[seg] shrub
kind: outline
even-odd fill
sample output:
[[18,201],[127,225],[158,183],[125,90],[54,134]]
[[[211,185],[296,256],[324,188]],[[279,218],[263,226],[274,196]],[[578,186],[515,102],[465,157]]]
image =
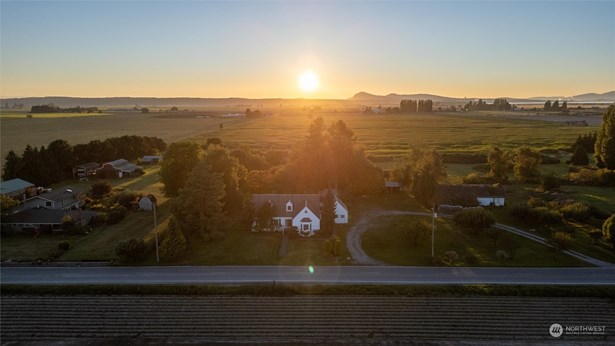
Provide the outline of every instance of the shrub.
[[546,207],[541,207],[531,208],[525,205],[516,205],[510,208],[509,214],[514,217],[527,224],[532,224],[532,225],[545,223],[550,224],[558,224],[562,222],[562,215],[558,211],[550,209]]
[[466,184],[479,184],[484,183],[486,178],[481,176],[477,173],[473,172],[474,173],[470,173],[466,176],[462,178],[463,183]]
[[605,221],[602,227],[602,233],[604,238],[613,245],[613,246],[615,250],[615,214],[613,214]]
[[136,202],[139,197],[138,193],[133,191],[122,191],[117,194],[117,203],[122,206],[126,208],[130,208],[133,204],[135,202]]
[[495,219],[491,213],[482,208],[468,208],[456,214],[453,219],[456,223],[476,233],[483,231],[495,224]]
[[186,240],[184,236],[178,227],[177,222],[172,215],[169,224],[168,229],[163,240],[162,241],[160,247],[160,257],[168,261],[173,261],[178,259],[182,257],[185,253],[187,249],[187,244]]
[[515,255],[520,247],[520,243],[518,238],[514,235],[510,233],[506,232],[502,232],[498,239],[496,243],[497,248],[505,251],[508,257],[506,258],[514,258]]
[[133,239],[135,238],[123,241],[119,241],[116,246],[115,252],[118,257],[123,261],[128,262],[135,262],[139,261],[143,259],[145,255],[145,251],[146,247],[143,239]]
[[431,226],[428,222],[424,220],[416,221],[406,225],[402,228],[402,232],[404,236],[408,241],[411,246],[415,246],[423,240],[427,238],[431,230]]
[[110,183],[106,182],[96,182],[92,184],[91,189],[91,193],[94,198],[99,199],[110,193],[112,191],[112,187]]
[[558,188],[561,184],[561,180],[552,174],[550,174],[541,177],[541,187],[543,191],[550,191]]
[[103,212],[98,212],[90,221],[90,226],[97,226],[105,224],[107,221],[107,214]]
[[444,254],[445,259],[451,264],[456,262],[459,258],[458,253],[455,251],[449,251]]
[[70,247],[70,245],[68,241],[61,241],[58,245],[58,249],[62,251],[67,251]]
[[577,166],[584,166],[589,164],[589,159],[586,150],[582,147],[584,146],[577,145],[574,149],[573,154],[570,160],[565,163]]
[[126,208],[121,206],[117,207],[116,207],[110,211],[107,215],[107,218],[106,223],[109,225],[115,224],[121,221],[125,216],[127,212]]
[[558,231],[559,232],[554,232],[549,240],[550,243],[555,246],[562,249],[569,248],[572,243],[573,240],[571,235],[567,233]]
[[572,169],[568,175],[568,180],[573,184],[578,185],[601,186],[615,186],[615,171],[606,169],[592,169],[586,168],[578,169],[574,169],[570,168]]
[[543,199],[535,197],[530,197],[527,202],[527,206],[531,208],[544,207],[548,206],[547,205],[547,204]]
[[582,203],[577,202],[573,203],[566,204],[559,208],[560,213],[567,219],[572,219],[576,220],[580,222],[584,222],[588,220],[592,215],[590,207]]

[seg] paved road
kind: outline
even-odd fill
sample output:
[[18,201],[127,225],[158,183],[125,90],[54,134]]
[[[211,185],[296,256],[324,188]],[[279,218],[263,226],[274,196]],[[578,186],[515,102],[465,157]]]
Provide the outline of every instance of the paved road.
[[[432,217],[431,213],[405,211],[401,210],[375,210],[363,216],[349,231],[347,235],[347,246],[352,257],[356,263],[366,265],[388,265],[385,262],[372,258],[365,253],[361,246],[361,238],[363,234],[367,229],[372,219],[380,216],[409,215]],[[544,245],[552,247],[552,245],[548,244],[545,238],[529,232],[507,225],[496,223],[495,227],[502,230],[513,233]],[[586,255],[573,250],[563,250],[562,252],[592,265],[599,267],[614,267],[615,264],[603,261]],[[450,218],[450,215],[438,215],[442,218]]]
[[330,284],[518,284],[531,285],[542,284],[565,285],[615,285],[615,267],[605,268],[530,268],[454,267],[342,266],[314,267],[311,273],[308,267],[298,266],[201,266],[131,267],[30,267],[0,267],[0,281],[4,284],[234,284],[269,283]]

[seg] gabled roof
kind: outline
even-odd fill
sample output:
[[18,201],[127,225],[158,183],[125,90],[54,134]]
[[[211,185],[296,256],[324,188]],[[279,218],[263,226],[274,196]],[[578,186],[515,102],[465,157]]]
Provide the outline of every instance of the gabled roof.
[[76,168],[80,168],[86,170],[91,170],[99,168],[100,166],[98,163],[94,162],[88,162],[90,163],[86,163],[76,166]]
[[[274,213],[274,217],[293,217],[307,205],[310,210],[317,216],[320,217],[320,198],[319,194],[254,194],[252,198],[253,204],[256,212],[266,203],[270,203],[273,205]],[[293,210],[289,212],[286,211],[286,204],[290,201],[293,205]]]
[[67,187],[62,189],[54,190],[35,196],[36,197],[56,202],[65,201],[73,201],[70,204],[78,202],[78,196],[86,191],[82,190],[84,189]]
[[0,193],[3,194],[10,194],[19,190],[34,186],[34,184],[18,178],[15,179],[8,180],[0,183]]
[[105,164],[110,165],[114,168],[123,172],[131,173],[137,170],[142,169],[140,167],[132,163],[131,163],[125,159],[120,159],[109,162]]

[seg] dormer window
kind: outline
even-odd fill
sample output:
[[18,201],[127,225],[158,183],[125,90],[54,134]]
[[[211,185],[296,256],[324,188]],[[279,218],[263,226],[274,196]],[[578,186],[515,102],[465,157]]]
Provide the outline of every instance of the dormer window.
[[286,205],[286,211],[288,212],[292,212],[293,210],[293,205],[289,200]]

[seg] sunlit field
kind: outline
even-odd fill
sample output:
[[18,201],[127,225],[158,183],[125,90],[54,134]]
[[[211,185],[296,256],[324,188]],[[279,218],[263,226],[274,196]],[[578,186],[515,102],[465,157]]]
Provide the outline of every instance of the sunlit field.
[[103,113],[94,112],[90,113],[84,112],[83,113],[71,112],[45,113],[34,113],[13,111],[2,111],[0,114],[0,118],[6,118],[27,119],[28,115],[31,114],[31,119],[64,118],[80,117],[99,116],[108,115],[110,114],[105,112]]

